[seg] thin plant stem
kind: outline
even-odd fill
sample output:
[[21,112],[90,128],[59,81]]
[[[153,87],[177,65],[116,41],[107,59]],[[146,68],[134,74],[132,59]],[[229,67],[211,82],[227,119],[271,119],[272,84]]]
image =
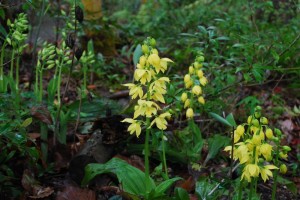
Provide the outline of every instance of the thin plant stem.
[[0,65],[0,92],[5,92],[4,85],[4,74],[3,70],[4,66],[3,67],[4,57],[5,52],[4,50],[6,46],[6,40],[5,40],[2,46],[1,52]]
[[[252,195],[254,187],[256,188],[255,184],[257,184],[255,180],[251,179],[250,187],[249,200],[253,199],[252,198]],[[254,160],[253,162],[255,165],[256,161],[255,157],[256,155],[256,146],[254,146],[253,150],[253,154]]]
[[[277,184],[278,170],[275,170],[274,172],[274,176],[273,180],[274,182],[272,188],[272,200],[275,200],[275,197],[277,188]],[[276,167],[277,165],[278,167],[279,152],[279,147],[278,149],[279,144],[280,143],[276,142],[276,147],[277,145],[276,151],[276,155],[274,163]]]
[[240,181],[238,193],[238,200],[241,200],[242,199],[242,195],[243,183],[241,179]]
[[10,67],[10,78],[13,79],[14,64],[15,51],[13,49],[12,53]]
[[150,124],[150,119],[148,116],[146,119],[146,132],[145,145],[144,149],[145,159],[145,174],[146,188],[146,192],[147,194],[150,193],[150,178],[149,161],[149,142],[150,128],[149,130]]
[[165,176],[167,176],[164,178],[169,179],[168,175],[168,171],[166,159],[165,147],[165,143],[163,131],[161,131],[162,133],[162,152],[163,156],[162,154],[163,160],[163,168],[165,172]]
[[[230,179],[232,180],[233,169],[234,159],[233,161],[234,147],[234,127],[232,128],[231,141],[231,149],[232,147],[231,151],[230,170]],[[232,192],[231,194],[231,190],[229,190],[229,199],[230,199]]]
[[38,96],[38,100],[41,104],[42,103],[43,89],[43,66],[41,66],[39,70],[39,87],[40,85]]
[[20,57],[18,56],[16,60],[16,72],[15,77],[16,75],[15,80],[16,78],[15,83],[16,99],[16,103],[18,107],[20,102],[19,86],[19,65]]

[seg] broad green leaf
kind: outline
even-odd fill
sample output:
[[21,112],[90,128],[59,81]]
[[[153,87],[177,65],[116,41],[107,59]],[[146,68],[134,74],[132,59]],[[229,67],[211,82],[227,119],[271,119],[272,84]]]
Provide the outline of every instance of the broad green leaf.
[[237,126],[232,113],[230,113],[226,118],[227,121],[234,127],[236,127]]
[[215,119],[220,122],[230,127],[232,127],[234,126],[225,119],[219,115],[215,113],[211,112],[209,114]]
[[217,134],[210,138],[208,140],[208,153],[207,158],[208,160],[213,158],[218,154],[220,149],[225,146],[229,144],[231,139],[225,136],[219,135],[221,134]]
[[277,182],[284,185],[294,194],[298,193],[297,192],[297,188],[295,184],[295,183],[280,176],[277,177]]
[[155,190],[155,197],[157,197],[163,195],[165,191],[171,187],[172,185],[172,184],[181,179],[180,177],[176,177],[171,179],[166,180],[158,185],[155,189],[154,192]]
[[[87,185],[89,181],[90,181],[97,175],[103,174],[106,173],[112,173],[116,175],[124,191],[129,193],[132,194],[140,195],[142,194],[146,194],[146,190],[145,175],[142,171],[132,166],[126,162],[122,160],[117,158],[114,158],[104,164],[90,164],[86,166],[85,171],[85,175],[82,181],[82,185]],[[154,180],[150,178],[151,182],[151,187],[153,191],[155,187],[155,185]]]
[[141,46],[139,43],[135,49],[133,54],[133,58],[134,66],[136,66],[139,61],[139,58],[143,55]]
[[188,192],[182,188],[177,187],[176,189],[175,187],[175,194],[176,200],[186,200],[190,199],[189,196]]

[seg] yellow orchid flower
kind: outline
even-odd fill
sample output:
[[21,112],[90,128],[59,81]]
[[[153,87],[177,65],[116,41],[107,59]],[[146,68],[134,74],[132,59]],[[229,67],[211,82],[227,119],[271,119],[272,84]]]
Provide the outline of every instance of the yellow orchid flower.
[[132,99],[135,99],[138,95],[140,99],[141,97],[142,99],[144,92],[143,94],[143,90],[141,86],[136,85],[132,83],[126,83],[128,84],[124,84],[122,85],[127,86],[130,90],[129,95],[130,95]]
[[136,133],[136,135],[138,138],[141,133],[141,127],[139,122],[138,121],[131,118],[127,118],[122,121],[120,122],[126,122],[132,124],[128,127],[127,131],[128,129],[128,133],[129,131],[131,135],[132,134]]
[[170,117],[171,117],[171,114],[168,112],[161,114],[157,117],[151,122],[151,126],[155,123],[158,129],[159,128],[160,130],[164,130],[167,129],[167,122],[165,118]]

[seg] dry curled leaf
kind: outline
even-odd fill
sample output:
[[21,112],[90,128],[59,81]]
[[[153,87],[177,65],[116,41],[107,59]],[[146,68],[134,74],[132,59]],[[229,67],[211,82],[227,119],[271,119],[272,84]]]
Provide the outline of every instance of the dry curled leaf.
[[48,197],[52,194],[53,194],[54,191],[53,188],[49,187],[43,187],[39,186],[41,187],[35,187],[34,192],[35,195],[29,196],[30,198],[35,199],[41,199],[47,197]]
[[48,109],[44,106],[35,106],[31,108],[31,115],[36,119],[49,125],[52,125],[53,123],[51,115]]
[[71,186],[67,186],[63,191],[58,194],[56,200],[91,200],[96,200],[96,195],[94,191],[88,189],[84,189],[77,187]]

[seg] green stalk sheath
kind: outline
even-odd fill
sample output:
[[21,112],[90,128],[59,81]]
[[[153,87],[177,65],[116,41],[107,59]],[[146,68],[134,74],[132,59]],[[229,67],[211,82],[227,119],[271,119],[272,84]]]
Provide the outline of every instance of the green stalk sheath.
[[10,78],[13,79],[14,64],[14,60],[15,52],[13,48],[12,53],[10,67]]
[[60,95],[61,95],[60,91],[61,79],[62,69],[62,65],[60,65],[59,68],[58,76],[57,83],[57,92],[58,104],[60,107],[61,103],[61,99]]
[[41,132],[41,145],[42,157],[44,162],[47,163],[48,149],[48,129],[47,124],[46,124],[42,122],[40,122]]
[[82,94],[84,98],[86,96],[87,84],[87,66],[85,65],[83,66],[84,70],[83,77],[84,75],[83,89],[83,94]]
[[41,66],[39,74],[40,75],[39,80],[39,84],[40,86],[38,100],[41,104],[42,103],[43,91],[43,66]]
[[16,65],[16,89],[18,92],[19,88],[19,65],[20,59],[18,55],[16,62],[17,60]]
[[241,200],[242,199],[242,195],[243,183],[241,179],[240,181],[238,193],[238,200]]

